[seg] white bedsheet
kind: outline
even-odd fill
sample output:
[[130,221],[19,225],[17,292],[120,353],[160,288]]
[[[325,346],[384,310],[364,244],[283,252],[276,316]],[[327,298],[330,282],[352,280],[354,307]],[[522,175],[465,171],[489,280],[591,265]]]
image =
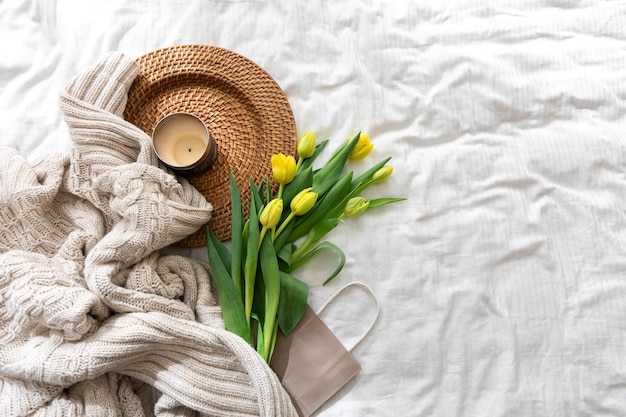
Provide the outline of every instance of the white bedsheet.
[[[115,49],[136,57],[160,47],[193,43],[216,45],[241,53],[267,70],[284,90],[292,106],[299,134],[311,129],[335,147],[358,130],[369,132],[376,147],[367,162],[353,164],[356,172],[389,155],[395,170],[390,180],[368,191],[368,196],[407,196],[408,200],[350,220],[328,237],[345,250],[348,261],[342,274],[328,286],[322,287],[323,272],[309,265],[298,274],[311,285],[311,306],[318,307],[343,284],[359,279],[374,290],[382,308],[379,322],[354,352],[363,371],[317,413],[321,416],[626,416],[626,118],[626,2],[557,0],[505,1],[341,1],[188,1],[4,0],[0,2],[0,146],[16,147],[31,162],[51,152],[66,152],[71,145],[57,104],[59,92],[71,77]],[[355,289],[322,316],[348,346],[353,343],[373,316],[374,306],[365,294]],[[182,250],[205,260],[203,249]]]

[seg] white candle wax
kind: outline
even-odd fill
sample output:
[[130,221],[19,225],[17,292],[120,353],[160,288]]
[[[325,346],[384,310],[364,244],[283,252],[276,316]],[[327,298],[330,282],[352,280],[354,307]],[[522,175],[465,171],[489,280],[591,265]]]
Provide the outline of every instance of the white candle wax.
[[160,123],[154,133],[153,142],[155,150],[159,158],[169,166],[177,168],[182,168],[192,166],[204,156],[209,142],[209,137],[208,132],[204,124],[199,119],[192,115],[183,113],[178,113],[169,116]]

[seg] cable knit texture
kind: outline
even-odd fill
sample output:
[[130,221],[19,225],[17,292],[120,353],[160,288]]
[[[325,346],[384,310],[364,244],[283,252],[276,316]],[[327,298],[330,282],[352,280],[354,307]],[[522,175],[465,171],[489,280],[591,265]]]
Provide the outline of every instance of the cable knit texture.
[[293,406],[274,373],[244,340],[225,330],[207,264],[176,255],[161,255],[159,250],[194,232],[210,219],[212,207],[188,182],[178,179],[159,167],[147,134],[122,119],[127,93],[138,70],[135,61],[115,52],[70,81],[59,100],[74,144],[70,155],[51,155],[31,165],[14,150],[0,148],[0,416],[296,416]]

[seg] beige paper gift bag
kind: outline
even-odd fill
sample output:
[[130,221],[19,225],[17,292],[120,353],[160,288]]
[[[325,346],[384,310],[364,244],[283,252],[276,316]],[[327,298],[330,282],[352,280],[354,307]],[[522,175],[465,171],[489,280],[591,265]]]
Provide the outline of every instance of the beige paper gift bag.
[[361,366],[354,357],[351,352],[368,334],[376,322],[379,312],[378,302],[376,300],[376,314],[371,324],[355,345],[348,349],[344,346],[318,316],[336,296],[345,290],[353,286],[358,286],[366,290],[376,299],[371,289],[361,282],[352,282],[338,290],[317,313],[308,306],[303,317],[297,326],[289,335],[285,337],[279,330],[272,359],[270,365],[291,397],[295,407],[301,417],[308,417],[326,402],[361,370]]

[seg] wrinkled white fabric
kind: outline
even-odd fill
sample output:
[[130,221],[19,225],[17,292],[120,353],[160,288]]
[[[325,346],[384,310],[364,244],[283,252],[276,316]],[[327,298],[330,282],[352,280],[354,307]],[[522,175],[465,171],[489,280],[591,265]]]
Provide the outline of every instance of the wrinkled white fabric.
[[[314,310],[347,281],[362,280],[376,293],[382,310],[373,332],[353,351],[363,371],[317,414],[322,417],[365,415],[390,416],[571,417],[622,416],[626,407],[626,280],[626,215],[625,150],[626,118],[626,7],[625,1],[565,0],[433,1],[429,0],[263,1],[257,0],[121,1],[71,0],[43,1],[0,1],[0,144],[18,149],[30,161],[53,150],[70,148],[56,97],[71,76],[115,49],[135,58],[160,47],[191,43],[211,44],[234,50],[262,66],[284,89],[292,107],[299,134],[315,129],[319,139],[330,138],[329,152],[358,130],[369,132],[375,147],[368,160],[350,165],[356,172],[389,155],[395,173],[385,182],[368,190],[368,197],[407,196],[407,202],[375,209],[338,227],[327,237],[347,253],[345,270],[327,287],[319,286],[336,260],[325,253],[295,275],[311,283],[311,303]],[[375,314],[369,299],[356,293],[323,315],[328,324],[350,346]],[[204,249],[179,251],[205,260]]]
[[160,169],[147,135],[121,118],[129,88],[139,69],[136,63],[124,54],[112,53],[74,78],[62,93],[60,102],[73,143],[70,155],[52,154],[31,166],[14,150],[0,147],[0,383],[0,415],[7,416],[235,416],[296,416],[290,400],[277,378],[260,356],[242,339],[225,330],[218,301],[212,291],[208,265],[177,255],[162,256],[158,251],[196,231],[210,220],[212,207],[195,188]]

